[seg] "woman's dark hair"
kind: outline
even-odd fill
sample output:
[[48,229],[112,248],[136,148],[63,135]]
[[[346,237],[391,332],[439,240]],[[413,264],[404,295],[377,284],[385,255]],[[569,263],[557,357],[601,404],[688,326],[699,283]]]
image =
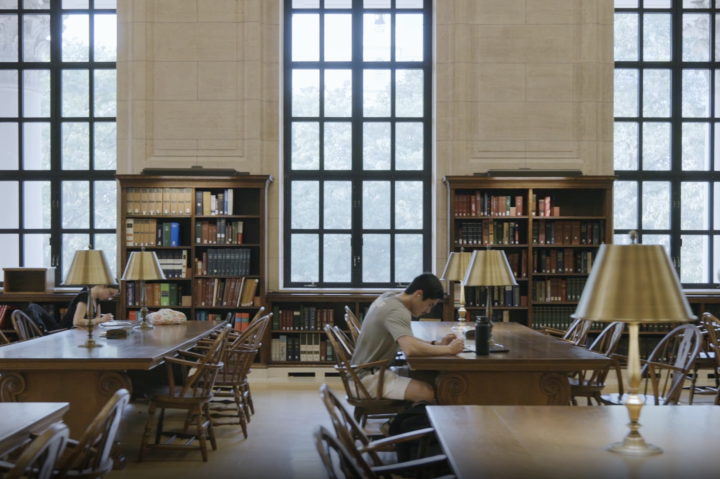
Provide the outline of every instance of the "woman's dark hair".
[[433,273],[423,273],[416,277],[405,290],[405,294],[412,294],[419,290],[421,290],[423,294],[423,300],[433,299],[434,300],[441,300],[444,296],[444,290],[441,282]]

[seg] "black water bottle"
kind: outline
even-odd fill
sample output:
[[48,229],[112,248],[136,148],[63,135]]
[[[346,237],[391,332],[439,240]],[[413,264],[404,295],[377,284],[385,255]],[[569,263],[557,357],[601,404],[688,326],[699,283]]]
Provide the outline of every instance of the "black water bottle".
[[488,317],[484,316],[478,316],[476,321],[475,330],[476,355],[489,355],[490,326]]

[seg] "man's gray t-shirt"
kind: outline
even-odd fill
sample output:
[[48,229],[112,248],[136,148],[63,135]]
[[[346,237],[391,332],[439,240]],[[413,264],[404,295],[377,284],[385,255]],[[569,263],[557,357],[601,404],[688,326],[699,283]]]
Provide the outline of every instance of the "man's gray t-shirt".
[[[399,299],[398,293],[390,292],[383,294],[374,301],[368,311],[363,321],[360,334],[358,338],[355,350],[351,360],[351,365],[360,365],[378,361],[387,360],[390,366],[400,348],[396,340],[403,336],[413,336],[411,328],[412,315]],[[369,372],[365,370],[358,375],[363,376]]]

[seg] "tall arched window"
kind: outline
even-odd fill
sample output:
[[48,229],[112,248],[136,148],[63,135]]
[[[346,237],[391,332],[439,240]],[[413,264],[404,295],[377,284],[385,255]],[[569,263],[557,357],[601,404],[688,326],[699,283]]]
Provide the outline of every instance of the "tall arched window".
[[284,287],[400,287],[430,268],[431,168],[431,0],[285,0],[284,89]]
[[720,84],[720,39],[719,35],[720,3],[713,0],[615,0],[614,167],[619,178],[615,187],[615,243],[629,242],[628,231],[637,229],[644,244],[663,244],[675,263],[682,283],[687,286],[707,287],[718,282],[715,272],[720,268],[720,106],[717,89]]
[[0,0],[0,267],[57,267],[56,284],[61,282],[76,250],[91,244],[97,249],[103,249],[114,268],[116,237],[116,190],[114,177],[116,166],[116,73],[117,37],[116,0]]

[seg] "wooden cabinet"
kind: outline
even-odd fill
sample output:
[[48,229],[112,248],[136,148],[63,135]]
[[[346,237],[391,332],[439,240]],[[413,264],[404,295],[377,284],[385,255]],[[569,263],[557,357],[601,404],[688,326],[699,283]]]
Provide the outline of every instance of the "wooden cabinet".
[[[125,269],[130,252],[144,250],[154,250],[168,279],[146,283],[147,306],[151,311],[166,307],[184,312],[189,320],[225,319],[229,316],[240,322],[251,318],[264,301],[266,290],[266,250],[267,188],[273,179],[269,176],[197,177],[158,177],[135,175],[118,175],[121,228],[118,232],[119,277]],[[140,308],[138,282],[121,282],[119,318],[132,317]]]
[[[499,248],[505,252],[516,278],[517,287],[497,287],[492,291],[495,320],[517,322],[537,329],[543,326],[552,326],[562,329],[567,327],[600,245],[613,242],[613,177],[543,178],[503,178],[479,177],[444,177],[448,195],[448,239],[449,251],[471,251],[482,248]],[[465,291],[468,319],[473,320],[484,308],[486,299],[483,287],[468,287]],[[449,294],[457,302],[456,288],[451,288]]]

